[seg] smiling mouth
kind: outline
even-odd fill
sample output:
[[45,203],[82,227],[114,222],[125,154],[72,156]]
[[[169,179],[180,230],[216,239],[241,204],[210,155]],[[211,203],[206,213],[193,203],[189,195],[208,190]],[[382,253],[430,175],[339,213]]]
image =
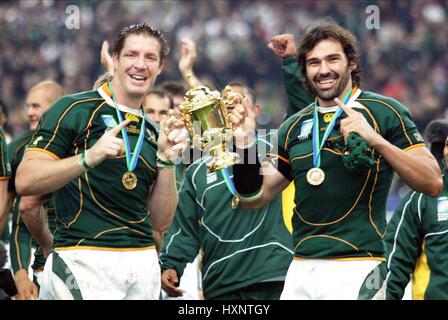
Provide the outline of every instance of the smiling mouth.
[[133,80],[137,82],[144,83],[148,78],[149,77],[138,75],[129,75],[129,77]]
[[337,77],[332,77],[330,78],[325,78],[317,80],[314,81],[319,89],[323,90],[327,90],[333,88],[335,85],[337,81]]

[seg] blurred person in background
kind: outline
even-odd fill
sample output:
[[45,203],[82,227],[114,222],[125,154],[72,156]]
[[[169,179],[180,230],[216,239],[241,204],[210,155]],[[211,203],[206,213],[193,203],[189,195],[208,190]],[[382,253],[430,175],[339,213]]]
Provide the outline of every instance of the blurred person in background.
[[401,201],[387,227],[386,241],[388,254],[388,268],[386,292],[386,298],[392,300],[402,299],[406,286],[412,277],[412,299],[417,300],[448,300],[448,294],[448,180],[447,172],[448,162],[448,119],[430,121],[427,127],[425,133],[431,152],[437,160],[442,170],[444,183],[444,190],[436,197],[431,197],[420,192],[414,191],[409,192]]
[[8,252],[4,245],[2,241],[0,241],[0,301],[3,300],[15,299],[17,294],[17,290],[15,286],[14,280],[10,270],[5,267],[8,260],[8,256],[7,252]]
[[[31,142],[32,137],[42,116],[53,103],[63,95],[63,88],[56,82],[49,80],[45,80],[33,86],[29,91],[26,98],[27,115],[29,120],[29,131],[13,139],[8,146],[8,152],[12,173],[8,186],[8,207],[7,212],[13,211],[13,219],[10,246],[10,259],[18,293],[16,299],[21,300],[38,299],[38,289],[41,282],[42,271],[47,257],[51,249],[55,224],[55,215],[53,202],[50,195],[43,196],[26,196],[22,197],[16,192],[15,185],[16,171],[23,156],[26,145]],[[31,262],[31,248],[34,239],[37,243],[32,268],[34,272],[34,283],[30,280],[28,269]]]
[[5,104],[0,99],[0,142],[1,162],[2,160],[1,166],[3,171],[0,175],[0,241],[3,241],[8,248],[9,244],[10,231],[9,222],[10,216],[9,212],[6,212],[7,205],[7,190],[5,194],[5,184],[7,187],[9,176],[7,172],[8,168],[8,164],[7,149],[8,139],[3,128],[6,124],[7,120],[7,108]]
[[159,124],[164,116],[167,116],[170,109],[173,109],[173,100],[169,93],[163,90],[157,89],[153,89],[148,92],[144,100],[143,105],[144,111],[150,120],[154,121],[155,123]]

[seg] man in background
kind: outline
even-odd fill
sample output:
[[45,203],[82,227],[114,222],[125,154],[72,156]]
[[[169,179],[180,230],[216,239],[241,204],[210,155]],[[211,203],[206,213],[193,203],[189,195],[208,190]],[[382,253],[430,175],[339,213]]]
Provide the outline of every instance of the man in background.
[[[13,210],[13,219],[10,246],[10,254],[12,267],[18,292],[17,299],[21,300],[38,299],[38,288],[40,284],[43,267],[52,245],[55,222],[54,208],[52,199],[46,200],[51,196],[28,196],[22,197],[17,194],[15,187],[15,178],[17,169],[23,156],[25,147],[30,141],[42,116],[53,103],[63,95],[63,88],[54,81],[46,80],[37,84],[30,89],[26,98],[26,104],[30,130],[12,140],[8,147],[9,160],[11,164],[12,175],[8,187],[8,201],[10,205],[7,211]],[[28,268],[31,262],[31,249],[32,239],[36,240],[37,246],[32,267],[36,279],[36,283],[31,282],[28,272]],[[46,208],[41,207],[46,203]]]

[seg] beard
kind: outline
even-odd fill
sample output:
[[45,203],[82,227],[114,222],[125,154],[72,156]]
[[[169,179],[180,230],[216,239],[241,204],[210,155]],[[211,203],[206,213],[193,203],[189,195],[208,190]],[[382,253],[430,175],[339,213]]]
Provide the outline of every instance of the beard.
[[319,81],[322,77],[318,75],[313,78],[313,81],[310,81],[307,77],[306,84],[310,92],[318,96],[321,100],[326,101],[331,101],[340,96],[346,87],[351,77],[351,73],[348,68],[342,75],[342,77],[338,74],[334,72],[330,72],[329,76],[325,76],[325,78],[330,79],[340,79],[338,85],[331,88],[323,90],[316,86],[315,82]]

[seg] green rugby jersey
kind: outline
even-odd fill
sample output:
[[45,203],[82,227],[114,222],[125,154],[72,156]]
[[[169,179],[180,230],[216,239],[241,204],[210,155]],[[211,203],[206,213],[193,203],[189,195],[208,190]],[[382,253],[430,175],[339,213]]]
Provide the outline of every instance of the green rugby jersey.
[[[208,173],[206,165],[211,157],[204,157],[190,165],[186,170],[186,177],[179,193],[179,202],[173,222],[164,238],[164,243],[160,259],[162,263],[162,270],[173,268],[181,276],[187,263],[193,261],[200,251],[202,259],[200,265],[202,273],[202,286],[206,299],[210,299],[232,291],[244,288],[252,284],[268,280],[283,280],[293,256],[291,248],[291,236],[284,223],[282,215],[281,195],[261,209],[246,212],[240,205],[234,210],[231,203],[233,196],[227,187],[221,172]],[[231,176],[233,170],[228,169]]]
[[[154,246],[152,230],[147,204],[150,189],[157,176],[156,156],[158,132],[157,125],[145,118],[146,123],[143,143],[136,168],[134,172],[138,178],[138,183],[134,190],[127,190],[122,183],[122,176],[128,171],[125,156],[107,159],[95,168],[85,172],[54,193],[53,197],[57,222],[54,237],[54,247],[58,249],[83,248],[91,248],[115,250],[135,250]],[[106,84],[97,90],[78,93],[61,98],[44,114],[27,150],[44,152],[57,159],[67,158],[80,153],[93,146],[108,128],[115,126],[119,122],[109,89]],[[119,106],[123,119],[130,119],[131,123],[126,127],[132,154],[138,138],[144,113],[124,106]],[[122,138],[121,132],[116,136]]]
[[[0,128],[0,181],[2,180],[6,180],[10,179],[11,174],[11,170],[10,165],[8,159],[7,145],[5,136],[4,132],[2,128]],[[3,242],[8,242],[10,237],[9,232],[9,228],[7,220],[3,229],[4,230],[0,230],[0,240],[5,241]]]
[[[20,196],[16,194],[15,183],[15,177],[18,166],[23,157],[25,148],[33,136],[33,132],[29,131],[12,140],[8,147],[9,161],[11,165],[12,174],[8,186],[8,192],[16,195],[13,205],[13,219],[10,246],[10,252],[11,262],[14,273],[22,269],[28,269],[31,253],[31,247],[35,245],[36,249],[34,256],[34,262],[32,266],[34,270],[42,269],[45,263],[42,247],[33,241],[32,236],[25,224],[20,214],[19,210]],[[49,227],[51,232],[54,232],[55,226],[55,220],[53,203],[51,197],[45,205],[46,209]]]
[[[295,184],[295,208],[292,222],[293,228],[293,243],[296,258],[329,258],[333,259],[350,258],[384,259],[385,213],[386,201],[394,171],[379,153],[375,153],[375,165],[369,168],[364,168],[355,173],[348,171],[342,161],[342,151],[345,145],[342,135],[339,130],[339,120],[321,150],[321,168],[325,173],[325,179],[321,185],[313,186],[308,183],[306,177],[308,170],[314,167],[313,162],[312,130],[314,104],[288,118],[279,128],[278,149],[279,158],[284,168],[283,175]],[[422,138],[413,122],[410,112],[395,100],[370,92],[361,92],[353,106],[354,110],[361,112],[373,128],[392,144],[404,150],[424,146]],[[337,107],[331,108],[319,108],[320,141]]]
[[[411,275],[422,258],[426,259],[430,274],[418,274],[422,279],[417,279],[422,285],[421,296],[416,298],[443,300],[448,299],[448,262],[447,258],[448,252],[448,180],[446,166],[444,172],[444,190],[436,197],[431,197],[424,194],[412,191],[403,199],[388,225],[386,240],[388,255],[388,266],[389,272],[387,276],[386,299],[402,299],[405,288],[409,281]],[[415,292],[412,293],[415,299]]]
[[28,270],[31,258],[31,248],[33,244],[33,240],[19,212],[19,206],[20,196],[16,195],[15,183],[15,177],[18,166],[23,156],[23,153],[26,145],[31,139],[33,132],[27,132],[12,140],[8,146],[9,161],[11,165],[11,178],[8,184],[8,192],[11,194],[15,194],[12,210],[13,215],[12,222],[12,229],[10,241],[10,253],[11,265],[14,273],[15,273],[22,269]]

